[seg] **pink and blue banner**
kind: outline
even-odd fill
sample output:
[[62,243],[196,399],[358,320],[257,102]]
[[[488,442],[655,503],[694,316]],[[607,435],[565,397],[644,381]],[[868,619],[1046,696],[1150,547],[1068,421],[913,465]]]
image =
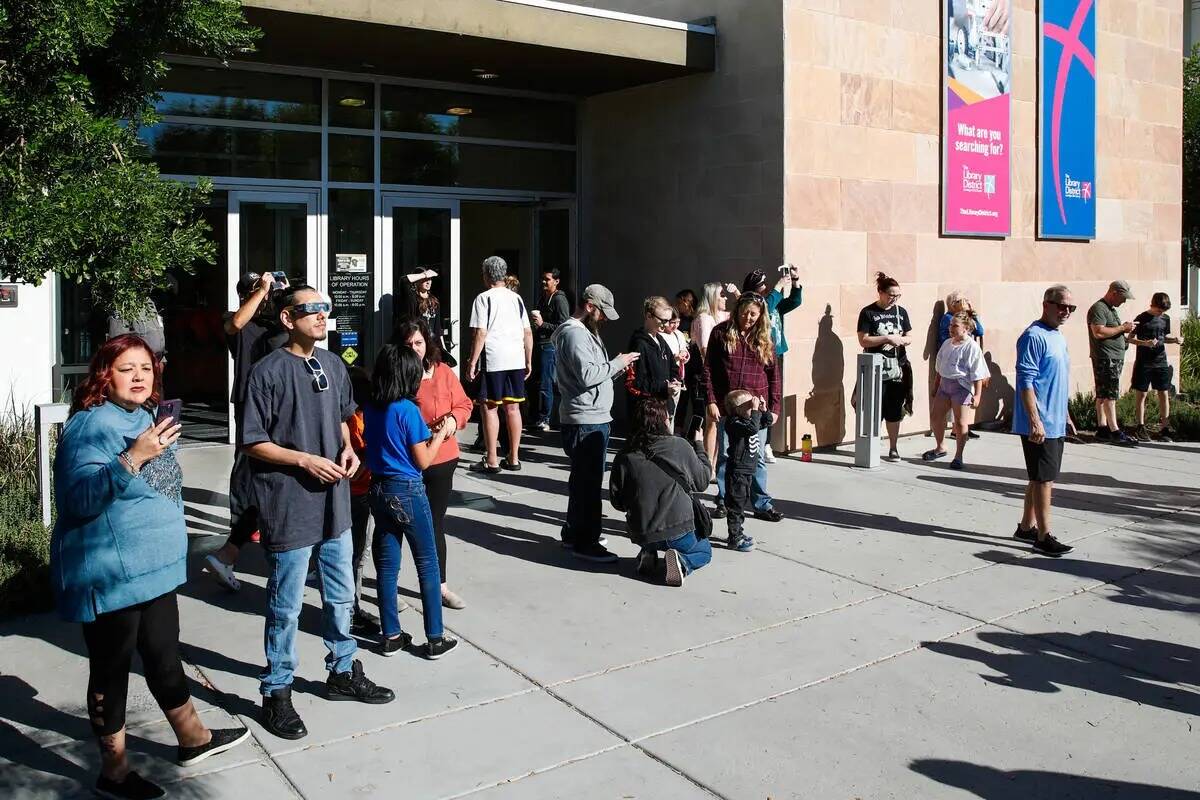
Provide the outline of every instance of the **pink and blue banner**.
[[1096,166],[1096,125],[1095,0],[1041,0],[1039,33],[1039,120],[1038,237],[1054,239],[1094,239],[1096,233],[1095,188]]
[[981,236],[1008,236],[1011,228],[1011,172],[1010,141],[1011,95],[1010,0],[946,0],[944,67],[944,83],[942,203],[942,233],[950,235]]

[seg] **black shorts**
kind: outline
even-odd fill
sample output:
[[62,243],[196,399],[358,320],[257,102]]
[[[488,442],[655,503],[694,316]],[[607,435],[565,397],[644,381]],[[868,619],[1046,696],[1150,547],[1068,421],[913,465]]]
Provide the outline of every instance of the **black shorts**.
[[1117,360],[1105,358],[1094,358],[1092,362],[1096,398],[1102,400],[1117,400],[1120,395],[1120,380],[1123,367],[1123,360]]
[[501,371],[491,371],[483,373],[480,380],[479,401],[493,407],[508,403],[519,403],[525,400],[525,385],[526,371],[522,369]]
[[896,380],[892,381],[883,381],[882,386],[882,417],[885,422],[896,423],[901,422],[904,417],[904,405],[907,398],[907,392],[904,380]]
[[1033,482],[1052,482],[1056,480],[1061,468],[1065,438],[1046,439],[1042,444],[1034,444],[1025,436],[1021,436],[1022,446],[1029,480]]
[[1173,379],[1173,367],[1168,364],[1140,364],[1135,362],[1133,370],[1132,387],[1136,392],[1147,392],[1151,387],[1156,391],[1170,391]]

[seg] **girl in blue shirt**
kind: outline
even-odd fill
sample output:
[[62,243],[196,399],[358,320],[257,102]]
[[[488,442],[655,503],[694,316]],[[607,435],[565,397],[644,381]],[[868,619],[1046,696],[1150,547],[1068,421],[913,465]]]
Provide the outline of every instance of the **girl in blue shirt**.
[[364,409],[367,466],[373,475],[370,502],[376,525],[373,544],[382,632],[380,653],[388,657],[411,646],[411,637],[400,628],[396,590],[401,563],[401,536],[407,539],[413,552],[421,591],[427,642],[421,653],[428,659],[436,659],[455,647],[458,641],[444,637],[441,601],[441,579],[431,512],[421,473],[434,461],[450,427],[436,422],[433,430],[426,424],[415,401],[424,372],[420,359],[409,347],[388,344],[381,349],[373,371],[371,401]]

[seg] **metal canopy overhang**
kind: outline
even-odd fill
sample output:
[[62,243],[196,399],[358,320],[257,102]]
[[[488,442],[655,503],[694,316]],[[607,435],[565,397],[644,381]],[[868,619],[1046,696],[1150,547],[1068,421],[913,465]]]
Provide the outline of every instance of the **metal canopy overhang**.
[[[247,20],[264,30],[255,53],[242,60],[582,96],[596,94],[715,69],[716,30],[708,25],[672,22],[569,5],[551,0],[243,0]],[[481,81],[479,69],[498,77]]]

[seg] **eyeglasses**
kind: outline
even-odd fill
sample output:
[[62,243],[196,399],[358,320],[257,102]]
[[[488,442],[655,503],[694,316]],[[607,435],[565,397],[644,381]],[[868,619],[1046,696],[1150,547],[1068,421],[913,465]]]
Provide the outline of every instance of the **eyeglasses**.
[[329,381],[319,361],[314,357],[304,358],[304,364],[313,379],[314,390],[318,392],[323,392],[329,388]]
[[658,315],[653,315],[655,320],[657,321],[660,327],[665,327],[672,322],[672,317],[664,318],[656,316]]
[[887,296],[894,299],[898,299],[902,297],[902,293],[886,293],[886,297]]
[[316,313],[324,313],[328,314],[331,310],[331,304],[326,302],[311,302],[307,303],[297,304],[290,307],[290,311],[295,315],[301,316]]
[[1056,306],[1060,312],[1064,312],[1072,314],[1076,312],[1077,306],[1075,305],[1056,302],[1051,303]]

